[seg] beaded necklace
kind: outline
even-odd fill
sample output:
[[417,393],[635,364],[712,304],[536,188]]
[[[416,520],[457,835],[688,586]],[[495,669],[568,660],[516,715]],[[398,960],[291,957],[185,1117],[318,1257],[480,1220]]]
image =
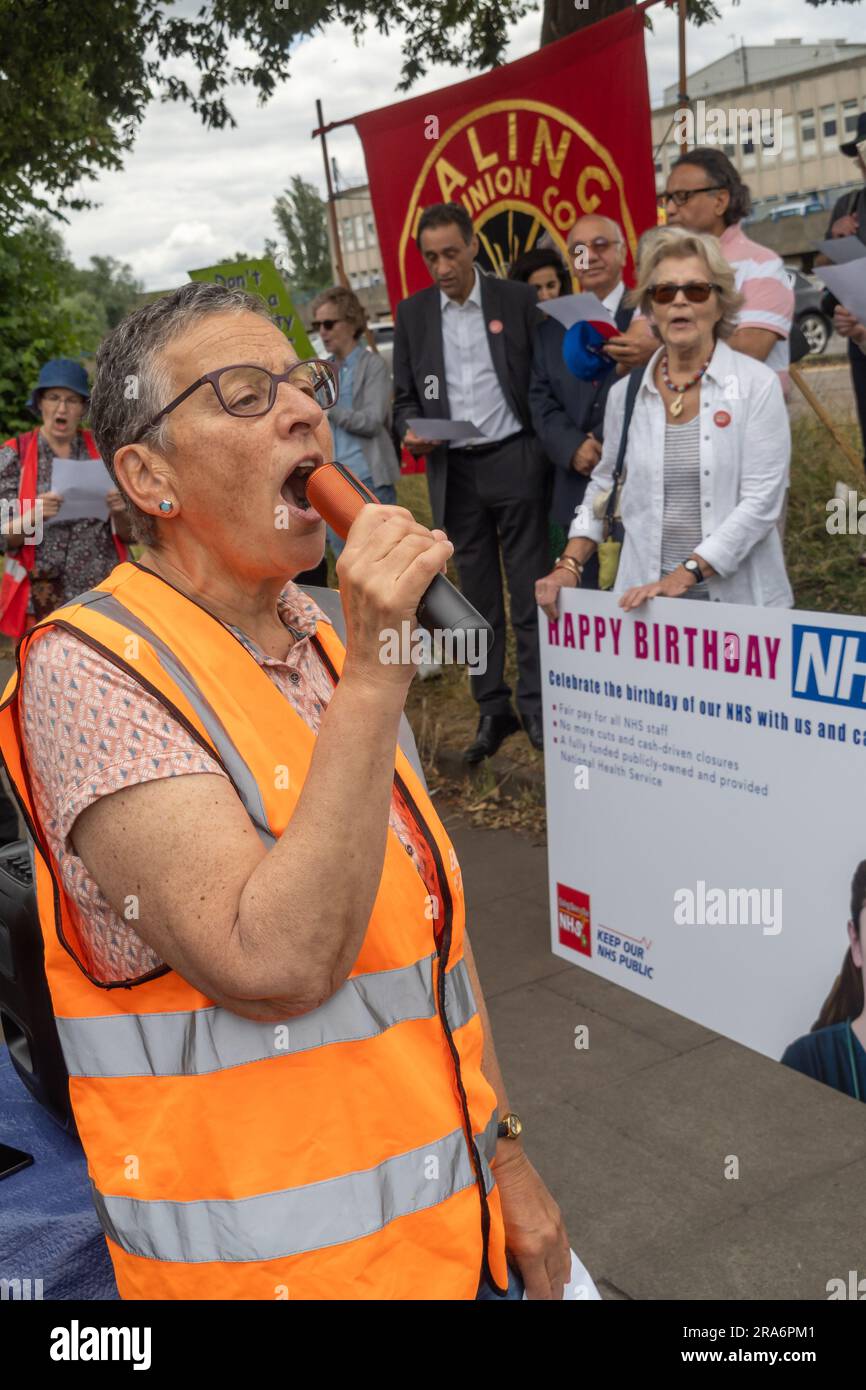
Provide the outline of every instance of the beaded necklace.
[[684,396],[685,392],[700,381],[710,364],[711,358],[707,360],[695,376],[683,385],[679,386],[674,384],[670,379],[668,369],[668,358],[665,352],[661,362],[661,370],[664,383],[667,388],[677,396],[669,407],[670,413],[673,417],[678,417],[682,412],[684,405]]

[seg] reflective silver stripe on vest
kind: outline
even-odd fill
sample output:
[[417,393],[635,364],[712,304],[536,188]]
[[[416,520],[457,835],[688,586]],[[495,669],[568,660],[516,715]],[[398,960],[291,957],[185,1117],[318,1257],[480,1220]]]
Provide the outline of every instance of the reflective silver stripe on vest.
[[[475,1182],[475,1174],[462,1127],[439,1140],[387,1160],[375,1168],[304,1186],[236,1200],[204,1200],[187,1202],[151,1201],[92,1193],[105,1234],[131,1255],[181,1263],[262,1261],[283,1258],[360,1239],[380,1230],[401,1217],[436,1206]],[[490,1132],[496,1133],[497,1113],[476,1140],[481,1151],[490,1152]],[[485,1189],[489,1193],[495,1179],[484,1162]]]
[[[372,1038],[403,1021],[436,1017],[432,986],[432,955],[407,967],[348,978],[337,992],[319,1008],[281,1023],[258,1023],[214,1006],[188,1011],[81,1018],[56,1017],[57,1026],[68,1071],[75,1077],[188,1076],[201,1075],[332,1044]],[[451,1030],[464,1026],[475,1015],[476,1007],[465,963],[462,959],[446,977],[446,1012]]]
[[97,609],[105,616],[142,637],[152,648],[159,663],[184,694],[206,729],[224,764],[263,843],[269,848],[277,842],[270,829],[259,787],[216,713],[190,674],[163,640],[112,595],[98,590],[93,590],[80,595],[76,602],[84,606]]

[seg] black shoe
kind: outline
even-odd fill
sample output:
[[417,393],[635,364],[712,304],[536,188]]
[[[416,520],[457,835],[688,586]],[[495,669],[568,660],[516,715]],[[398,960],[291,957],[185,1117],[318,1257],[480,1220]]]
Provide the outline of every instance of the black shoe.
[[475,739],[463,754],[463,762],[469,764],[476,764],[496,753],[504,740],[520,729],[520,722],[512,711],[499,715],[484,715],[480,717]]
[[533,748],[542,752],[544,747],[543,732],[543,720],[540,714],[522,715],[523,728]]

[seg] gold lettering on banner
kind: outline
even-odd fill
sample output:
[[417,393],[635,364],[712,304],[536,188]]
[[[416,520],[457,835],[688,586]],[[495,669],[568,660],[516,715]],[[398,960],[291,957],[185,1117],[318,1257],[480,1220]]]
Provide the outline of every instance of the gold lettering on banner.
[[453,195],[456,188],[461,187],[467,183],[467,177],[441,156],[436,162],[436,174],[441,192],[443,202],[449,202],[453,200]]
[[605,170],[598,166],[586,166],[580,173],[577,184],[577,201],[584,213],[589,214],[594,212],[601,202],[601,198],[596,194],[587,194],[587,184],[591,181],[599,184],[606,193],[611,187],[611,181]]
[[536,165],[540,164],[542,149],[545,153],[550,173],[554,178],[558,178],[561,172],[572,137],[570,131],[565,130],[561,133],[556,153],[553,152],[553,144],[549,125],[547,120],[540,116],[537,124],[531,158],[531,164]]
[[[471,206],[467,206],[470,213],[474,213],[487,205],[489,201],[489,197],[483,187],[481,178],[475,184],[470,186],[468,190],[468,196],[471,201]],[[466,204],[466,194],[463,199]]]
[[481,150],[475,126],[469,126],[467,133],[468,142],[478,171],[482,172],[499,162],[499,154],[494,152],[484,156]]
[[633,256],[637,240],[621,173],[612,154],[571,114],[539,101],[517,98],[495,101],[475,107],[444,128],[420,166],[407,208],[397,251],[401,288],[408,295],[410,273],[417,279],[417,225],[423,208],[438,200],[459,202],[471,217],[479,240],[482,265],[494,274],[506,275],[510,264],[545,233],[564,257],[567,232],[582,212],[609,210],[622,225]]

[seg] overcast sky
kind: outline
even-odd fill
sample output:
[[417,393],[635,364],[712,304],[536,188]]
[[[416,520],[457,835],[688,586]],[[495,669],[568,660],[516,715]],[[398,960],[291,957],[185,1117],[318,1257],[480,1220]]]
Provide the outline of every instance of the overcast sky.
[[[277,235],[272,213],[274,199],[295,172],[325,191],[320,142],[309,139],[315,124],[315,98],[322,97],[326,121],[345,118],[405,98],[394,90],[400,69],[400,38],[370,32],[359,49],[341,27],[333,24],[322,35],[299,44],[292,60],[291,77],[264,108],[249,89],[234,88],[228,103],[239,125],[235,129],[209,133],[186,106],[152,103],[124,169],[80,188],[100,206],[70,215],[64,234],[75,264],[86,265],[91,254],[112,255],[128,263],[148,289],[168,288],[186,281],[186,270],[214,263],[237,250],[259,253],[266,237]],[[781,37],[858,39],[866,6],[842,4],[815,9],[803,0],[716,0],[723,19],[715,25],[688,29],[688,68],[691,73],[743,42],[768,44]],[[645,37],[651,97],[655,104],[677,76],[676,25],[674,13],[659,5],[652,10],[656,30]],[[351,127],[329,136],[329,148],[346,183],[365,180],[361,143]],[[507,55],[512,61],[538,48],[540,9],[514,27]],[[430,91],[473,74],[440,67],[431,71],[408,95]]]

